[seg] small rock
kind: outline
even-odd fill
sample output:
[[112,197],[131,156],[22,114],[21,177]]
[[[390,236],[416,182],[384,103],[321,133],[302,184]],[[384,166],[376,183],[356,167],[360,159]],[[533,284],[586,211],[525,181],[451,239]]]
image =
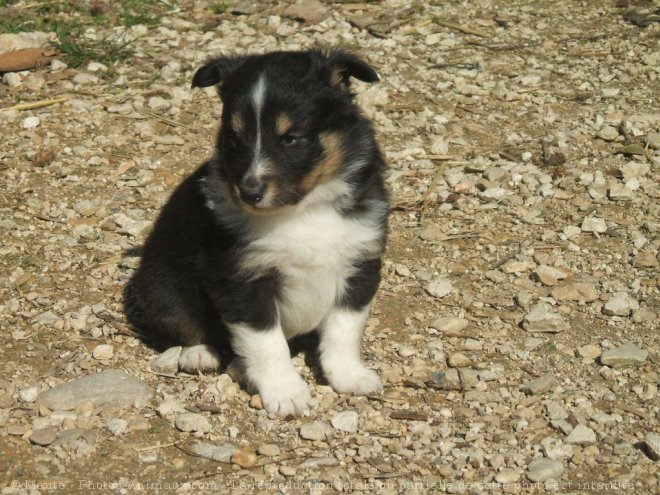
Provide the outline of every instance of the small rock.
[[588,344],[578,348],[577,352],[580,356],[585,358],[594,359],[594,360],[601,356],[602,351],[600,347],[596,345]]
[[82,84],[80,85],[89,84],[98,84],[99,78],[93,74],[85,73],[79,73],[74,76],[73,81],[76,84]]
[[560,314],[548,310],[544,305],[540,304],[533,307],[529,313],[525,317],[522,322],[522,327],[529,332],[539,332],[556,333],[564,330],[568,328],[568,324]]
[[534,263],[527,261],[509,260],[499,268],[505,273],[523,273],[530,269],[534,268]]
[[528,465],[527,476],[530,481],[537,482],[546,481],[552,479],[556,480],[560,478],[564,470],[562,463],[556,460],[545,458],[541,458],[533,461]]
[[471,360],[468,357],[461,353],[455,353],[448,357],[447,361],[449,366],[453,368],[459,368],[468,366],[471,364]]
[[590,302],[596,300],[598,297],[598,293],[594,284],[592,283],[584,283],[576,282],[574,283],[570,283],[554,289],[551,294],[556,301],[579,301]]
[[175,346],[177,347],[172,347],[160,354],[151,362],[151,368],[153,371],[161,373],[174,374],[178,371],[178,361],[182,350],[182,346]]
[[313,24],[319,23],[327,17],[330,12],[322,3],[317,0],[298,0],[297,2],[288,6],[283,12],[284,16],[297,20],[301,20],[308,23]]
[[643,363],[648,358],[648,351],[640,348],[631,343],[627,343],[617,348],[605,350],[600,357],[601,364],[612,367],[617,368],[630,365],[635,365]]
[[290,477],[295,475],[296,473],[296,468],[291,466],[282,465],[281,467],[280,465],[279,471],[283,476]]
[[54,429],[38,429],[33,431],[29,438],[30,441],[36,445],[45,446],[49,445],[55,441],[57,437],[56,433]]
[[186,142],[181,136],[173,135],[159,135],[154,137],[153,141],[157,144],[170,145],[182,145]]
[[280,455],[281,451],[280,447],[275,444],[262,444],[257,448],[257,452],[261,455],[269,457],[272,457]]
[[586,217],[583,221],[581,227],[582,231],[585,232],[603,233],[607,231],[607,225],[605,220],[601,218],[595,217]]
[[96,407],[107,405],[117,407],[127,407],[131,406],[142,407],[146,404],[151,394],[151,388],[143,382],[119,370],[112,369],[95,374],[72,380],[40,394],[37,400],[40,404],[52,410],[72,410],[77,406],[89,401]]
[[448,295],[452,290],[452,284],[448,281],[444,279],[440,278],[436,278],[429,283],[426,288],[427,292],[434,297],[438,298],[442,298]]
[[353,433],[357,432],[358,424],[358,413],[355,411],[345,411],[336,414],[331,420],[332,427],[338,430],[349,433]]
[[461,380],[457,369],[449,369],[445,371],[437,371],[432,373],[431,376],[433,383],[439,388],[445,390],[461,390],[462,388]]
[[464,318],[454,317],[449,317],[442,317],[437,319],[431,323],[430,327],[442,332],[451,333],[459,333],[469,325],[469,320]]
[[504,484],[508,484],[517,482],[520,478],[520,474],[517,470],[513,469],[507,468],[498,473],[495,477],[495,480],[499,483]]
[[639,306],[636,300],[632,299],[626,292],[618,292],[609,299],[603,308],[603,314],[611,316],[629,316],[632,310],[638,308]]
[[114,349],[112,345],[106,344],[101,344],[96,346],[92,352],[93,357],[98,360],[104,360],[111,359],[114,354]]
[[178,430],[185,432],[197,432],[206,433],[212,430],[211,424],[203,415],[195,413],[185,413],[177,416],[175,420],[175,425]]
[[447,155],[448,151],[448,145],[444,138],[439,136],[435,138],[431,146],[430,150],[431,154],[436,155]]
[[191,448],[191,452],[203,458],[220,462],[229,463],[232,457],[238,450],[234,445],[226,443],[227,444],[217,445],[205,442],[201,442],[193,445]]
[[255,465],[257,460],[257,456],[252,448],[246,447],[234,453],[231,458],[231,462],[238,465],[243,468],[250,468]]
[[609,125],[603,125],[599,130],[596,135],[601,139],[608,141],[612,141],[616,140],[619,136],[619,132],[616,127]]
[[410,357],[416,354],[417,352],[414,348],[408,347],[400,347],[397,352],[401,357],[406,358]]
[[641,323],[654,321],[657,317],[656,313],[650,310],[648,307],[643,306],[633,311],[631,320],[635,323]]
[[569,415],[558,401],[550,401],[545,404],[547,414],[550,420],[557,420],[566,419]]
[[299,469],[316,469],[320,467],[328,467],[337,465],[337,460],[331,457],[313,457],[304,461],[296,467]]
[[256,394],[251,397],[249,404],[250,407],[260,410],[263,409],[263,404],[261,398],[259,394]]
[[24,118],[21,122],[21,127],[24,129],[32,129],[37,127],[40,125],[40,121],[39,117],[35,116],[31,116]]
[[585,445],[590,445],[595,444],[597,439],[596,434],[593,430],[586,426],[582,424],[578,424],[568,436],[565,441],[570,444]]
[[628,201],[632,199],[634,195],[634,191],[630,189],[627,185],[618,183],[611,186],[608,192],[608,196],[610,200],[617,201]]
[[566,278],[567,274],[563,271],[553,267],[545,265],[541,265],[532,272],[532,279],[540,282],[544,285],[548,286],[552,286],[557,285],[558,282]]
[[308,440],[323,440],[330,431],[329,426],[325,423],[321,421],[313,421],[315,422],[308,423],[304,425],[300,428],[300,434],[301,438]]
[[21,402],[27,403],[31,403],[35,402],[39,394],[39,389],[35,386],[21,390],[19,393],[19,398]]
[[519,291],[514,298],[516,303],[522,308],[528,308],[533,301],[533,295],[526,291]]
[[148,103],[149,108],[155,111],[158,111],[168,109],[170,106],[170,102],[162,97],[157,96],[153,96],[149,98]]
[[660,435],[653,433],[647,433],[644,442],[645,447],[647,453],[652,460],[656,461],[660,460]]
[[108,422],[107,428],[112,434],[116,436],[120,436],[127,432],[128,428],[128,423],[126,420],[119,418],[115,418]]
[[16,87],[22,84],[22,79],[20,75],[18,73],[14,72],[11,72],[7,73],[2,76],[2,80],[7,86],[12,87]]
[[650,132],[646,137],[646,142],[648,146],[652,149],[656,150],[660,150],[660,132]]
[[626,145],[616,150],[614,154],[617,155],[621,154],[626,156],[637,155],[644,155],[644,146],[637,143]]
[[523,388],[526,393],[530,395],[539,395],[549,390],[554,386],[555,382],[554,377],[552,373],[547,373],[542,376],[534,380],[527,383]]

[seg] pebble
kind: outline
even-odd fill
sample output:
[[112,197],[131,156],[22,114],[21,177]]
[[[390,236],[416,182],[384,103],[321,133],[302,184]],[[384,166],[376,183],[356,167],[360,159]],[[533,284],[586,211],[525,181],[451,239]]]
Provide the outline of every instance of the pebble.
[[550,401],[545,404],[547,416],[552,420],[556,420],[565,419],[568,417],[568,413],[566,411],[558,401]]
[[445,279],[441,278],[436,278],[429,283],[426,288],[427,292],[434,297],[438,298],[442,298],[448,295],[452,290],[452,284]]
[[54,429],[38,429],[33,431],[29,438],[31,442],[37,445],[43,446],[47,446],[51,444],[55,441],[57,437],[56,433]]
[[157,144],[170,145],[182,145],[186,142],[182,137],[174,135],[159,135],[154,137],[153,141]]
[[257,460],[257,456],[253,449],[248,447],[245,447],[238,451],[233,454],[231,458],[231,462],[238,465],[243,468],[251,468],[256,464]]
[[158,111],[168,109],[170,106],[170,102],[162,97],[157,96],[153,96],[149,98],[148,103],[149,108],[155,111]]
[[496,474],[495,479],[498,483],[504,484],[508,484],[517,482],[520,478],[520,474],[517,470],[508,468],[503,470]]
[[302,438],[308,440],[323,440],[328,435],[330,431],[330,427],[324,422],[320,421],[316,421],[304,424],[300,429],[299,433]]
[[206,433],[212,430],[211,425],[204,415],[196,413],[184,413],[177,416],[175,420],[175,425],[178,430],[185,432],[197,432]]
[[592,429],[582,424],[578,424],[571,432],[566,438],[566,442],[570,444],[583,445],[591,445],[595,444],[597,439],[596,434]]
[[122,435],[128,431],[128,423],[126,420],[119,418],[114,418],[107,423],[107,428],[113,435],[118,436]]
[[76,84],[82,84],[80,85],[89,84],[98,84],[99,78],[95,75],[87,73],[79,73],[74,76],[73,81]]
[[410,347],[400,347],[397,352],[401,357],[406,358],[410,357],[416,354],[417,352],[414,348]]
[[523,320],[522,325],[524,329],[530,332],[538,332],[555,333],[560,332],[568,328],[568,324],[560,314],[548,310],[545,305],[540,304],[533,307]]
[[104,360],[111,359],[114,354],[114,349],[112,345],[106,344],[100,344],[93,349],[92,354],[95,359],[100,360]]
[[619,136],[619,132],[617,128],[613,126],[609,125],[603,125],[597,133],[597,137],[598,137],[606,141],[612,141],[616,140]]
[[601,356],[602,352],[601,348],[599,346],[591,344],[587,344],[578,348],[578,354],[582,357],[592,359],[594,360]]
[[499,268],[505,273],[523,273],[535,267],[535,264],[529,261],[509,260]]
[[630,342],[619,347],[603,351],[600,357],[601,364],[612,367],[617,368],[632,365],[637,365],[645,362],[648,356],[648,351],[644,349],[641,349]]
[[625,292],[617,292],[607,301],[603,308],[603,312],[605,315],[616,316],[629,316],[632,310],[639,307],[638,303]]
[[454,317],[449,317],[442,317],[435,320],[430,324],[430,327],[442,332],[449,333],[459,333],[469,325],[469,320],[464,318]]
[[660,150],[660,132],[650,132],[646,137],[646,144],[652,149],[656,150]]
[[178,367],[179,357],[182,350],[182,346],[176,346],[168,349],[160,354],[150,364],[152,370],[159,373],[174,374],[178,371]]
[[34,386],[24,389],[19,392],[19,400],[25,403],[31,403],[35,402],[39,394],[39,390],[37,386]]
[[574,282],[556,288],[552,290],[551,294],[554,299],[561,302],[566,301],[578,301],[591,302],[598,299],[598,291],[593,283]]
[[280,474],[284,476],[289,477],[294,476],[296,473],[296,468],[291,466],[282,465],[279,469]]
[[40,404],[52,410],[71,410],[88,401],[93,403],[95,407],[108,405],[118,407],[145,407],[152,393],[150,387],[143,382],[119,370],[111,369],[102,372],[75,379],[55,387],[40,394],[37,400]]
[[355,411],[344,411],[338,413],[334,415],[331,421],[332,426],[337,430],[349,433],[353,433],[357,432],[358,426],[358,413]]
[[35,128],[39,126],[41,122],[38,116],[30,116],[25,118],[21,121],[21,127],[24,129],[31,129]]
[[16,87],[22,85],[22,78],[18,73],[14,72],[10,72],[2,75],[2,82],[9,87]]
[[206,442],[200,442],[191,446],[191,452],[206,459],[227,463],[231,462],[232,457],[239,449],[234,445],[227,443],[221,445],[217,445]]
[[551,389],[555,385],[555,381],[554,377],[552,373],[546,373],[539,378],[529,382],[522,388],[527,394],[532,395],[538,395],[542,394]]
[[281,451],[280,447],[275,444],[262,444],[257,448],[257,452],[261,455],[268,457],[272,457],[280,455]]
[[660,461],[660,435],[655,433],[647,433],[645,437],[644,443],[647,453],[652,460],[656,461]]
[[331,457],[314,457],[307,459],[298,465],[296,469],[316,469],[320,467],[329,467],[337,465],[337,460]]
[[555,286],[561,280],[565,279],[568,275],[563,271],[553,267],[545,265],[541,265],[532,272],[532,279],[540,282],[544,285],[549,286]]
[[530,481],[535,482],[540,482],[552,479],[557,481],[561,476],[564,470],[562,463],[556,460],[545,458],[541,458],[533,461],[528,465],[527,476]]
[[607,225],[605,219],[591,216],[593,217],[586,217],[583,221],[580,229],[584,232],[603,233],[607,231]]
[[468,366],[471,364],[471,360],[465,355],[461,353],[455,353],[448,357],[447,361],[449,366],[453,368],[459,368]]

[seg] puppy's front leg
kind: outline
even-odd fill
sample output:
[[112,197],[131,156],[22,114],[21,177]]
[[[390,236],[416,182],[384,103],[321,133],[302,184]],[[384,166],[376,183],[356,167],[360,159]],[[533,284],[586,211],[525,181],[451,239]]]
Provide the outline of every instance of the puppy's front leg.
[[279,323],[268,329],[256,329],[242,323],[228,325],[231,334],[234,351],[244,360],[247,378],[257,389],[261,397],[265,409],[269,412],[284,418],[290,415],[298,415],[305,411],[308,407],[311,397],[308,387],[295,369],[291,361],[289,348]]
[[362,363],[360,353],[361,334],[368,315],[369,306],[359,310],[347,308],[335,308],[322,323],[319,329],[320,339],[320,361],[325,375],[333,389],[340,393],[351,393],[361,395],[366,395],[381,391],[383,386],[376,372],[365,367]]

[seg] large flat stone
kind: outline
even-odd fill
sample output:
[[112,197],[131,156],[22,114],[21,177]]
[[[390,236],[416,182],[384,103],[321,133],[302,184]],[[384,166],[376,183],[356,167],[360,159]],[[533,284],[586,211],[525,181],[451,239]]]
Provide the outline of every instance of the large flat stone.
[[37,402],[52,410],[71,410],[82,403],[91,402],[96,407],[109,405],[119,407],[142,407],[146,404],[152,392],[149,386],[143,382],[119,370],[110,369],[99,373],[75,379],[55,387],[39,395]]

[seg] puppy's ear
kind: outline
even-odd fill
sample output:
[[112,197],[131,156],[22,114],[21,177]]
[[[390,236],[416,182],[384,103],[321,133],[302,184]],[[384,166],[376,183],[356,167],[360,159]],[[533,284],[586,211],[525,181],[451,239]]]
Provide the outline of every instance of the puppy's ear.
[[246,57],[221,57],[212,59],[203,66],[197,70],[193,77],[192,88],[201,87],[207,87],[220,84],[243,63]]
[[335,50],[329,56],[329,62],[331,66],[331,81],[335,84],[341,84],[348,85],[351,76],[359,80],[370,83],[377,82],[379,79],[377,74],[372,67],[358,57],[350,53],[339,50]]

